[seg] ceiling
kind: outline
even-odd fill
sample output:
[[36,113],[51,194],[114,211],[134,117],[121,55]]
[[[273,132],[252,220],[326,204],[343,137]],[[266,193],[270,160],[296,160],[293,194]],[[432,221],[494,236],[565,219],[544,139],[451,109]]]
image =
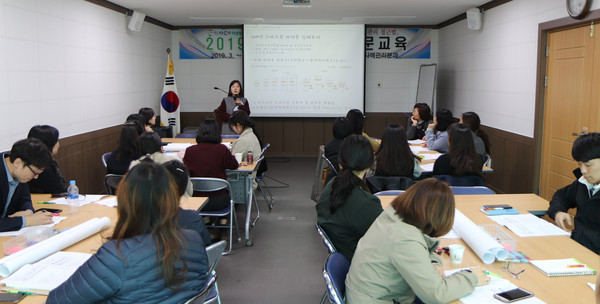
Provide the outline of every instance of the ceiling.
[[109,1],[129,9],[140,11],[150,17],[176,27],[216,25],[233,25],[257,23],[286,24],[319,24],[342,23],[376,24],[381,25],[436,25],[462,14],[470,8],[477,7],[489,2],[495,2],[490,0],[312,0],[311,7],[284,7],[281,0],[220,0],[214,1],[198,0],[111,0]]

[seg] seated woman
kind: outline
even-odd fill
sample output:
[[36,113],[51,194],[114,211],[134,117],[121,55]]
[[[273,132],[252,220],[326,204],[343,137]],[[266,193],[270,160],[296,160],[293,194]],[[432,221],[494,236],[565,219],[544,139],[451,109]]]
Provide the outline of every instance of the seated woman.
[[[37,178],[28,182],[29,190],[30,193],[45,193],[56,194],[65,193],[69,185],[59,168],[59,165],[57,161],[53,159],[51,166],[47,167]],[[27,137],[31,139],[33,138],[38,139],[44,143],[53,156],[57,154],[60,146],[59,139],[59,131],[54,127],[47,125],[36,125],[30,129]]]
[[122,175],[127,172],[132,161],[138,159],[141,155],[139,145],[139,136],[137,123],[133,122],[126,122],[122,128],[118,146],[110,155],[107,160],[107,174],[117,174]]
[[363,132],[365,115],[358,109],[352,109],[348,111],[347,116],[353,126],[353,134],[362,135],[368,139],[372,147],[373,151],[377,151],[379,147],[379,142],[376,140],[370,137],[367,133]]
[[369,192],[363,179],[366,173],[372,166],[374,159],[372,148],[369,142],[364,136],[353,134],[344,139],[340,148],[339,161],[342,168],[336,177],[326,185],[316,206],[317,216],[317,222],[328,235],[338,251],[351,261],[357,244],[359,240],[369,228],[374,220],[380,215],[383,210],[379,198]]
[[259,138],[258,134],[255,130],[255,126],[245,111],[235,111],[229,119],[229,127],[237,134],[241,136],[233,142],[231,146],[231,153],[235,155],[235,153],[242,153],[242,160],[247,161],[247,152],[251,151],[253,155],[253,159],[256,160],[260,158],[261,154],[262,144]]
[[143,121],[146,133],[147,132],[154,132],[152,128],[153,124],[154,126],[156,122],[156,117],[155,113],[153,109],[148,107],[145,107],[140,109],[138,114],[139,114],[143,117]]
[[435,161],[432,175],[438,175],[465,176],[475,176],[482,177],[482,157],[476,152],[470,128],[466,125],[461,123],[451,125],[448,131],[448,136],[449,146],[448,153],[442,155]]
[[453,119],[452,112],[447,109],[440,109],[436,112],[433,124],[429,124],[427,129],[425,132],[427,148],[431,150],[435,150],[441,153],[446,153],[448,149],[448,137],[447,130],[449,126],[453,123]]
[[375,176],[400,176],[412,178],[416,178],[421,175],[420,158],[413,153],[410,148],[406,137],[406,133],[400,124],[392,123],[384,131],[379,149],[375,154],[376,165],[375,170]]
[[[206,118],[201,124],[197,134],[196,140],[197,144],[187,148],[183,160],[192,177],[210,177],[223,179],[227,179],[225,169],[237,169],[239,165],[235,158],[225,145],[221,144],[221,137],[220,128],[217,123],[213,118]],[[215,191],[217,192],[205,193],[193,193],[197,196],[209,196],[209,201],[202,210],[209,211],[220,210],[229,207],[230,201],[230,197],[226,190]]]
[[466,112],[461,115],[460,123],[464,123],[471,129],[473,138],[477,153],[481,155],[485,159],[485,155],[490,155],[490,148],[489,137],[484,131],[480,129],[480,119],[478,115],[474,112]]
[[413,112],[408,127],[406,131],[406,135],[409,140],[423,139],[425,135],[425,132],[429,124],[433,123],[432,118],[430,106],[425,103],[416,103],[413,109]]
[[92,257],[76,270],[72,276],[49,294],[46,303],[182,303],[196,295],[206,285],[208,268],[207,254],[201,237],[196,231],[182,229],[172,221],[179,216],[179,198],[175,184],[168,171],[163,167],[155,163],[145,162],[133,168],[124,178],[117,191],[118,208],[118,219],[111,237],[98,250]]
[[[196,210],[184,209],[180,207],[180,215],[178,221],[179,226],[184,229],[189,229],[198,232],[202,238],[205,246],[211,245],[211,239],[202,216],[200,216]],[[176,183],[179,196],[184,196],[190,179],[189,172],[182,162],[178,160],[171,160],[162,164],[169,172]]]
[[[455,205],[453,192],[446,183],[433,178],[429,178],[415,184],[404,193],[395,198],[392,202],[375,221],[365,235],[359,242],[346,279],[346,304],[379,303],[449,303],[473,291],[476,286],[488,284],[489,279],[481,270],[472,272],[468,270],[462,271],[447,277],[443,275],[441,258],[435,251],[439,245],[439,241],[433,238],[447,234],[451,229],[454,221]],[[417,296],[421,301],[415,301]]]
[[[137,165],[144,159],[148,158],[159,164],[162,164],[172,160],[177,160],[181,162],[181,159],[178,157],[163,153],[162,148],[162,141],[160,137],[157,133],[153,132],[145,132],[140,137],[140,151],[142,156],[138,159],[131,162],[130,165],[130,169]],[[191,182],[188,177],[188,182],[185,189],[185,195],[189,196],[193,196],[193,186]]]
[[[339,117],[334,121],[333,128],[333,134],[334,138],[329,141],[325,146],[325,155],[336,169],[339,173],[339,170],[338,156],[341,144],[345,138],[353,133],[353,127],[349,120],[345,117]],[[334,171],[330,171],[327,176],[325,181],[328,182],[336,175]]]

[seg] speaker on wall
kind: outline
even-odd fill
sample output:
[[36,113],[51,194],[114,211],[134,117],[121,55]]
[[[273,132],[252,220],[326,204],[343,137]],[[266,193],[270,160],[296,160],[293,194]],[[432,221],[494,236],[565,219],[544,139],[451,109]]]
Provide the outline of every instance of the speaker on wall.
[[144,20],[146,15],[137,11],[134,11],[129,22],[128,27],[131,31],[136,31],[136,32],[141,30],[143,23]]
[[466,14],[467,18],[467,25],[469,29],[475,30],[479,30],[481,27],[482,21],[481,16],[481,12],[479,8],[472,8],[468,10],[467,10]]

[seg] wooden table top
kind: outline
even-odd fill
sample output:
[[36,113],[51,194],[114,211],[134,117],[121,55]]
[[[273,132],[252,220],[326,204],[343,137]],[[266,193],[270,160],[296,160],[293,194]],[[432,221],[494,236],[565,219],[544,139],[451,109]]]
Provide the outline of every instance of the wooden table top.
[[[451,244],[458,244],[465,245],[466,249],[462,264],[452,264],[448,256],[443,254],[444,270],[475,266],[481,266],[481,270],[487,270],[499,274],[517,286],[533,292],[535,296],[547,303],[595,303],[594,293],[587,283],[595,283],[597,276],[547,277],[529,264],[511,264],[511,270],[526,269],[520,279],[516,279],[501,269],[502,262],[485,265],[462,239],[440,239],[442,246],[447,246]],[[521,238],[506,228],[500,227],[517,241],[516,250],[525,254],[533,260],[542,259],[552,259],[575,258],[592,268],[600,271],[600,261],[598,255],[566,236],[554,236]],[[548,208],[549,202],[534,194],[498,194],[494,195],[456,195],[456,207],[466,216],[476,224],[496,224],[478,209],[485,204],[509,204],[522,213],[526,213],[529,210],[544,210]],[[384,208],[390,204],[394,196],[380,196],[381,201]]]

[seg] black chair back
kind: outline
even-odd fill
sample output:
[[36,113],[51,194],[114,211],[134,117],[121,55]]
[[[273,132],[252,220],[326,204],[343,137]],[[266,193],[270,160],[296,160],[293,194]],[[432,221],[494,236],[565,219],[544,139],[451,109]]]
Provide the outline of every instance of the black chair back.
[[394,176],[395,177],[374,176],[370,176],[364,179],[371,193],[375,193],[388,190],[406,190],[415,183],[411,178]]

